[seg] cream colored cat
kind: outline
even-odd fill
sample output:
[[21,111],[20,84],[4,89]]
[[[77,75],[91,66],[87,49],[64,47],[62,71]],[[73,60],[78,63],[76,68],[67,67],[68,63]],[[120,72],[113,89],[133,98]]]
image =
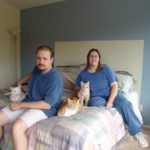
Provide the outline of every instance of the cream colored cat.
[[20,101],[24,99],[26,95],[23,91],[22,93],[21,86],[16,86],[18,87],[10,87],[10,92],[11,90],[10,95],[10,100],[14,102],[16,102]]
[[82,100],[82,104],[86,106],[87,106],[90,96],[90,91],[89,82],[85,83],[81,81],[80,89],[78,93],[77,94],[78,98]]
[[58,111],[57,115],[60,116],[70,116],[76,114],[79,110],[81,106],[80,101],[80,99],[76,99],[78,98],[71,96],[73,97],[69,97],[69,98],[63,100],[61,105]]

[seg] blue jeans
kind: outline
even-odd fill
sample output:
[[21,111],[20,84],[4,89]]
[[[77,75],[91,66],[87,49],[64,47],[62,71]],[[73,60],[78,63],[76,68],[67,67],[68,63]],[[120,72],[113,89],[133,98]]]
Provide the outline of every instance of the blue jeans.
[[[119,91],[113,103],[113,107],[116,108],[121,115],[125,123],[127,124],[129,133],[131,134],[129,135],[134,135],[139,132],[141,131],[141,124],[140,122],[133,111],[131,103],[128,101],[122,93],[122,92]],[[88,106],[105,106],[107,102],[107,99],[100,97],[91,97],[89,101]]]

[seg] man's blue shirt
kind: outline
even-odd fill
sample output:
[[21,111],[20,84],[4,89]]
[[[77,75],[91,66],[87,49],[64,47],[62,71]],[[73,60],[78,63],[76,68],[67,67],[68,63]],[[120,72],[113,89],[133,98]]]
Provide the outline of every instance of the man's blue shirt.
[[56,111],[60,103],[63,92],[63,80],[60,74],[56,68],[52,68],[49,72],[44,74],[39,71],[37,67],[35,67],[32,72],[32,76],[30,80],[29,81],[28,90],[28,94],[25,99],[24,101],[28,101],[31,102],[36,101],[43,100],[52,106],[51,109],[47,110],[46,109],[42,111],[48,116],[50,116],[51,112],[51,111],[54,107]]

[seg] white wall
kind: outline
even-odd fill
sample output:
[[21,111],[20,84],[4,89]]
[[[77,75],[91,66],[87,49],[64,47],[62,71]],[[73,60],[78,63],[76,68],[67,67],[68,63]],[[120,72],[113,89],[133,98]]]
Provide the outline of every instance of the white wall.
[[10,84],[14,83],[19,76],[20,72],[20,30],[20,10],[12,6],[1,0],[0,1],[0,71],[0,89],[10,85]]
[[98,48],[102,56],[102,63],[107,64],[113,68],[116,72],[118,70],[127,71],[133,75],[133,76],[136,81],[135,88],[138,92],[140,96],[141,90],[142,70],[143,63],[143,59],[144,41],[142,40],[115,40],[111,41],[107,40],[109,41],[74,41],[56,42],[55,45],[55,64],[58,65],[75,65],[82,64],[86,62],[86,56],[88,52],[91,48]]

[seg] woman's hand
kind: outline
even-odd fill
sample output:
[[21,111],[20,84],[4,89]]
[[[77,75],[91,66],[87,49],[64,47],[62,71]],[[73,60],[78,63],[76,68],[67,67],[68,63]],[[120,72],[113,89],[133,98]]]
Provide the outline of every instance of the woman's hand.
[[110,95],[108,101],[106,105],[106,107],[111,108],[113,107],[113,102],[118,92],[118,84],[115,80],[112,84],[111,82],[111,90]]
[[112,108],[113,107],[113,103],[111,102],[107,102],[106,107],[108,108]]

